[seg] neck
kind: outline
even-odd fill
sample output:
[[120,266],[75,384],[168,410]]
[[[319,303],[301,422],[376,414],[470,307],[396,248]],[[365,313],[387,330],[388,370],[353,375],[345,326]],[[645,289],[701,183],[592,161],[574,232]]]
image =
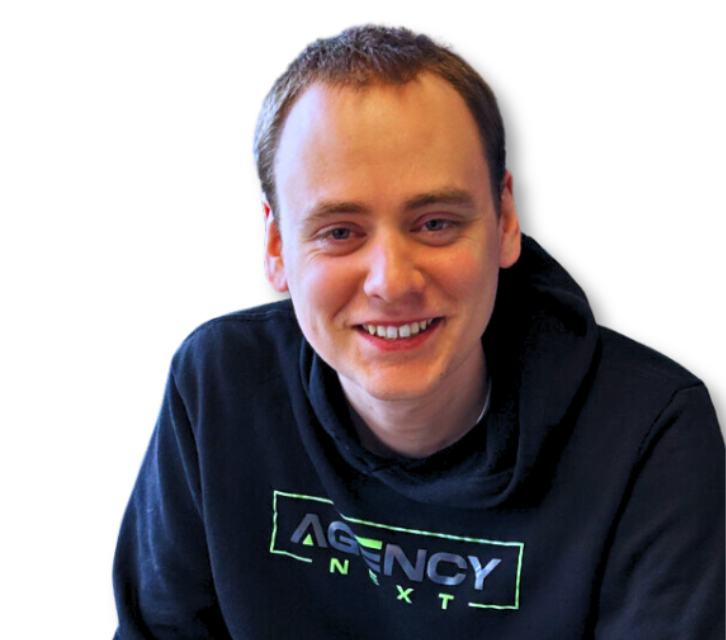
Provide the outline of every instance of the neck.
[[352,408],[353,421],[362,445],[371,452],[384,457],[403,456],[411,458],[421,458],[429,456],[459,440],[475,426],[486,401],[488,386],[488,376],[483,352],[466,366],[462,367],[421,398],[397,400],[382,400],[371,396],[341,378],[343,389]]

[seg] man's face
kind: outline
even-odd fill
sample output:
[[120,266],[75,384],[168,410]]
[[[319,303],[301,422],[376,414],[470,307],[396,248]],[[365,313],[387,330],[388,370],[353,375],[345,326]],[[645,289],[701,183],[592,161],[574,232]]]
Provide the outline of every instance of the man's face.
[[454,392],[481,370],[481,337],[490,319],[496,292],[499,268],[511,266],[519,256],[520,239],[509,174],[501,203],[501,217],[497,217],[487,168],[476,123],[460,95],[440,77],[426,73],[403,86],[375,86],[359,90],[314,84],[292,107],[282,133],[275,163],[278,209],[271,218],[267,205],[266,269],[274,288],[289,291],[303,333],[315,350],[339,375],[346,393],[383,400],[413,400],[435,392]]

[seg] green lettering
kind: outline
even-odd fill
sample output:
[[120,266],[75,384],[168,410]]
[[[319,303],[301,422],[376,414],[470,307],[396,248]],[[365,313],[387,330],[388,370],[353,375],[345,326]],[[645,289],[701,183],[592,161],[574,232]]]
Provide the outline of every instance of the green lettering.
[[329,572],[333,573],[337,570],[340,574],[344,575],[348,575],[349,567],[349,560],[344,560],[342,564],[338,559],[333,557],[330,561]]
[[409,597],[409,596],[413,591],[415,589],[411,588],[405,589],[399,585],[396,585],[398,592],[397,600],[404,600],[407,604],[412,604],[412,602]]
[[357,541],[361,546],[369,549],[380,550],[382,549],[382,541],[373,539],[355,536]]
[[438,596],[441,600],[442,598],[442,603],[441,607],[443,610],[447,610],[449,601],[454,599],[454,596],[450,594],[440,593],[439,592]]

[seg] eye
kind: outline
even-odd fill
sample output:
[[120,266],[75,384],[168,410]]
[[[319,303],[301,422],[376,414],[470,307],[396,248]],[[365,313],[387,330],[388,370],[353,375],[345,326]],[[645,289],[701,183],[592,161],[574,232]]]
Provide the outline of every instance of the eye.
[[325,243],[333,242],[334,243],[347,241],[354,237],[355,233],[351,228],[343,226],[331,226],[317,232],[314,237],[317,241]]
[[351,237],[351,233],[350,229],[344,228],[335,228],[329,231],[329,237],[334,240],[346,240]]
[[416,222],[412,230],[421,241],[432,246],[444,246],[455,242],[460,236],[463,230],[466,225],[465,221],[453,216],[435,217],[435,214],[430,217],[424,217]]
[[432,219],[425,222],[423,226],[426,231],[441,231],[447,228],[451,225],[450,221],[442,219]]
[[365,234],[357,226],[347,225],[331,225],[326,228],[320,230],[314,237],[314,241],[318,250],[331,255],[343,255],[355,250],[362,243]]
[[458,220],[445,217],[443,218],[436,218],[432,217],[419,223],[418,230],[426,233],[437,234],[444,232],[448,233],[454,231],[458,228],[462,227],[462,222]]

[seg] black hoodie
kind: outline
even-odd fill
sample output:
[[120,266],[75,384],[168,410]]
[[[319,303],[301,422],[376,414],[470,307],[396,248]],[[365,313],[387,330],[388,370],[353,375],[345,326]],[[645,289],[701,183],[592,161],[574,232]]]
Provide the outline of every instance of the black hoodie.
[[237,639],[342,638],[650,639],[715,639],[724,637],[723,482],[724,448],[713,409],[703,384],[671,360],[596,324],[583,293],[565,271],[531,239],[525,238],[521,260],[501,275],[495,312],[483,339],[492,385],[491,406],[479,424],[458,442],[425,459],[383,459],[360,446],[336,375],[303,340],[289,301],[217,318],[194,331],[174,357],[162,410],[123,522],[115,561],[114,580],[119,616],[118,638],[233,638]]

